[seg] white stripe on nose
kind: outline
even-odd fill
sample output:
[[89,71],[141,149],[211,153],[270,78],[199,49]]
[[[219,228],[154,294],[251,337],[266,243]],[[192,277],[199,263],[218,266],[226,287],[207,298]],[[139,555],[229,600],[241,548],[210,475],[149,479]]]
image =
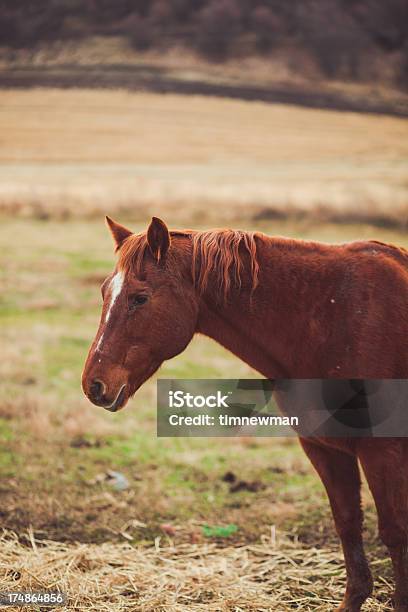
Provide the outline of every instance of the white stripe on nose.
[[103,332],[100,337],[96,346],[95,351],[97,351],[101,350],[102,343],[104,334]]

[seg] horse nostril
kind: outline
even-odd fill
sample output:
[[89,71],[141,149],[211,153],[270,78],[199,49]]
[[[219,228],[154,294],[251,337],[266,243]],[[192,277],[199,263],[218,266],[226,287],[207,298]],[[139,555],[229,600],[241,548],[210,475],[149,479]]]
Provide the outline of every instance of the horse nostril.
[[105,389],[105,384],[98,380],[94,380],[91,384],[90,389],[90,393],[93,399],[98,400],[103,396]]

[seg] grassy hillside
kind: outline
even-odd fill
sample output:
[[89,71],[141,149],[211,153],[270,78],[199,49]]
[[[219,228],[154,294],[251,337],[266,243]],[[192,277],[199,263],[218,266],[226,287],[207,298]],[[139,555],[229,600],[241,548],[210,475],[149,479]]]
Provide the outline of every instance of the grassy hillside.
[[380,0],[267,0],[119,0],[113,3],[105,0],[94,0],[84,3],[77,0],[40,0],[32,4],[19,0],[3,0],[0,7],[0,36],[4,54],[23,49],[31,52],[57,42],[63,46],[71,41],[78,42],[100,35],[107,37],[118,36],[127,41],[134,53],[154,49],[163,55],[175,47],[201,55],[213,62],[222,62],[229,58],[263,57],[269,60],[283,54],[293,73],[306,73],[311,79],[317,74],[330,79],[337,78],[345,80],[392,83],[401,88],[407,87],[408,71],[407,41],[408,37],[408,9],[405,0],[390,0],[385,3]]

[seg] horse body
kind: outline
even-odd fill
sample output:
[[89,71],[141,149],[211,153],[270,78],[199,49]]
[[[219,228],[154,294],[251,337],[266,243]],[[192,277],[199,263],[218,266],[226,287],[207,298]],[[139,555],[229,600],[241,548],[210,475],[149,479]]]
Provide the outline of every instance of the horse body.
[[[408,255],[398,249],[373,242],[364,242],[338,246],[331,246],[274,239],[270,241],[262,241],[259,250],[259,282],[253,304],[245,293],[231,304],[218,306],[214,295],[202,302],[198,320],[198,330],[219,342],[268,378],[408,378],[408,358],[406,348],[408,333]],[[408,439],[337,438],[305,439],[299,440],[323,482],[329,498],[337,530],[343,546],[348,578],[346,594],[339,610],[357,612],[372,590],[372,579],[363,548],[362,533],[363,517],[361,508],[359,459],[365,473],[377,507],[380,535],[390,551],[396,578],[396,608],[401,611],[408,611],[408,563],[407,542],[408,520]],[[282,412],[289,411],[291,407],[285,404],[284,396],[277,397]]]
[[201,303],[198,321],[198,331],[210,336],[243,359],[268,378],[408,378],[408,357],[405,343],[408,336],[408,254],[377,243],[365,242],[338,246],[262,237],[258,238],[257,256],[259,264],[258,284],[251,300],[249,279],[242,279],[242,285],[247,288],[236,293],[229,302],[219,304],[216,287],[208,291]]
[[[408,252],[373,240],[342,245],[326,245],[226,230],[207,232],[186,231],[169,233],[162,221],[154,219],[146,234],[135,235],[116,223],[108,221],[119,251],[118,269],[108,280],[100,327],[90,351],[83,375],[83,388],[92,401],[109,409],[118,410],[163,361],[183,351],[195,333],[202,333],[214,339],[268,378],[408,378],[408,357],[406,347],[408,332]],[[396,579],[395,605],[398,612],[408,612],[408,439],[380,439],[302,438],[301,443],[327,490],[337,530],[343,547],[347,571],[347,591],[339,610],[357,612],[372,589],[372,580],[363,549],[359,459],[377,505],[380,535],[390,551]],[[278,397],[281,409],[288,410],[282,397]]]

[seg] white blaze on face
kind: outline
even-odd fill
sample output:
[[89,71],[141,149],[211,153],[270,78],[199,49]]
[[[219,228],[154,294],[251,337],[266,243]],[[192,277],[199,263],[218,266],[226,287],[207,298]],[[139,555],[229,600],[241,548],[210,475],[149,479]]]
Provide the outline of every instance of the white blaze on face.
[[121,292],[123,284],[123,280],[124,280],[122,272],[117,272],[111,281],[110,285],[111,293],[111,299],[109,307],[106,315],[105,322],[106,324],[110,316],[111,312],[114,304]]
[[[110,297],[110,301],[107,313],[105,319],[105,324],[107,323],[114,305],[121,292],[123,285],[124,278],[122,272],[118,272],[113,278],[109,286],[111,293]],[[104,332],[102,332],[94,351],[101,351],[104,334]]]

